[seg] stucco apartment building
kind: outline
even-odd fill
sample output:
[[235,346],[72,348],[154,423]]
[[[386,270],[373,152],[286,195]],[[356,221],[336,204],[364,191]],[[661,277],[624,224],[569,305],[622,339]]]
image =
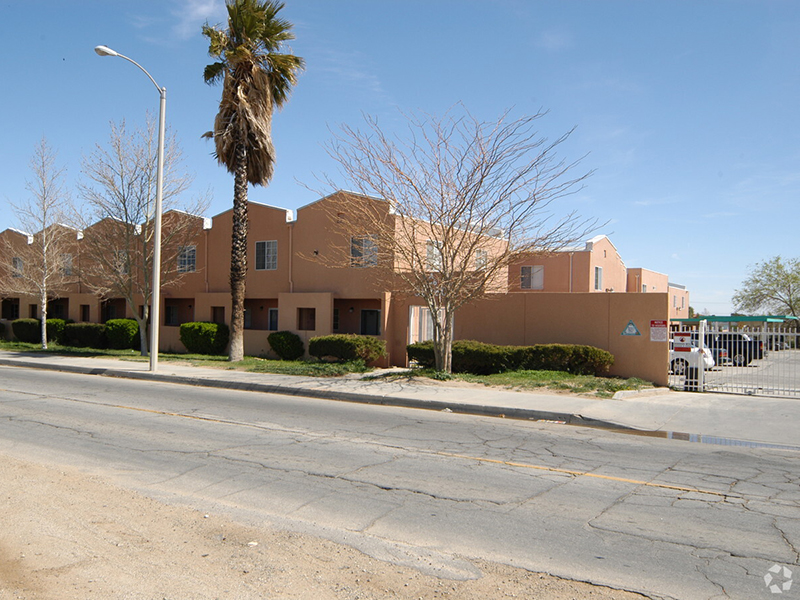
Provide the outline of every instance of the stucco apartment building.
[[[667,276],[644,269],[627,269],[612,242],[605,236],[597,236],[581,247],[529,258],[508,267],[508,290],[464,308],[456,315],[455,339],[477,339],[493,343],[516,344],[549,343],[585,343],[608,349],[616,358],[613,374],[636,376],[666,384],[667,343],[649,332],[651,328],[688,314],[688,291],[667,282]],[[341,242],[332,226],[328,202],[346,192],[336,192],[296,211],[249,202],[248,264],[245,309],[245,354],[269,355],[268,334],[276,330],[292,330],[304,339],[332,333],[350,333],[379,336],[387,340],[388,364],[406,365],[405,344],[428,337],[427,307],[418,298],[400,297],[381,287],[365,256],[369,249],[361,240],[349,239],[350,251],[361,259],[337,269],[316,259]],[[191,321],[229,322],[231,311],[229,280],[232,209],[208,219],[182,215],[195,221],[192,241],[179,249],[170,267],[181,274],[178,283],[162,288],[160,350],[184,351],[179,339],[179,324]],[[92,322],[132,316],[130,307],[121,298],[99,297],[81,280],[82,245],[91,233],[90,228],[75,237],[76,278],[59,297],[49,303],[49,316]],[[10,296],[2,299],[2,320],[40,315],[35,297]],[[386,201],[358,196],[359,201],[385,204],[388,216],[391,212]],[[17,236],[20,244],[26,237],[8,229],[0,237]]]

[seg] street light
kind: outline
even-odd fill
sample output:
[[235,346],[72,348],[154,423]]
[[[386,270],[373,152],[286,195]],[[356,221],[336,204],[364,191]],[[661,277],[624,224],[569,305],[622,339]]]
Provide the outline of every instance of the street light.
[[159,332],[160,318],[160,272],[161,250],[161,233],[164,154],[166,88],[159,86],[149,72],[135,61],[103,45],[98,45],[94,50],[100,56],[107,56],[118,57],[130,62],[143,71],[159,91],[160,101],[157,164],[157,182],[155,216],[153,268],[151,323],[150,361],[150,372],[156,372],[158,367]]

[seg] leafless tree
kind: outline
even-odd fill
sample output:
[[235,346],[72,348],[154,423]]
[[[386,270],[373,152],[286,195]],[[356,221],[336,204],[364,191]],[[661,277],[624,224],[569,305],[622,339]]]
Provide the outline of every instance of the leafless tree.
[[480,122],[459,105],[441,117],[426,115],[406,115],[410,135],[405,139],[389,138],[374,118],[366,117],[364,130],[344,125],[327,147],[330,156],[337,161],[349,187],[361,195],[334,194],[326,204],[341,244],[321,260],[341,266],[372,267],[374,276],[387,290],[421,298],[431,313],[437,370],[450,372],[454,314],[461,306],[494,292],[507,292],[508,266],[527,254],[552,252],[583,238],[598,225],[595,220],[580,218],[574,211],[558,218],[551,210],[554,201],[579,191],[590,173],[574,174],[580,160],[568,163],[556,157],[556,152],[573,131],[550,141],[535,130],[544,113],[512,119],[508,111],[492,122]]
[[[152,290],[154,220],[157,166],[156,123],[149,115],[145,127],[129,133],[124,121],[118,124],[112,123],[107,146],[97,145],[93,153],[82,161],[85,181],[78,185],[85,204],[81,216],[84,234],[82,242],[81,281],[102,298],[123,298],[139,325],[142,356],[148,354],[147,331]],[[169,133],[165,146],[163,193],[164,222],[162,227],[161,286],[175,285],[183,274],[178,267],[178,257],[198,236],[203,219],[195,216],[203,213],[209,204],[205,197],[184,200],[193,178],[183,170],[181,152],[174,136]],[[141,303],[141,311],[137,310],[137,301]]]
[[48,344],[46,327],[48,312],[48,301],[64,291],[65,286],[73,280],[72,259],[77,231],[65,224],[70,211],[70,197],[64,185],[64,170],[56,164],[56,154],[43,137],[36,147],[29,164],[34,177],[25,184],[31,198],[18,204],[10,203],[20,230],[20,236],[4,236],[0,272],[0,287],[4,295],[19,294],[35,296],[41,305],[41,347],[47,350]]

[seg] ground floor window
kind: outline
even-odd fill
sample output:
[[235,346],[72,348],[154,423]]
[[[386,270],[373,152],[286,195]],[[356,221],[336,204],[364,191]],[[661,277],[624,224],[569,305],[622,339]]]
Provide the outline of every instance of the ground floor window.
[[82,304],[80,307],[80,322],[90,322],[90,305]]
[[214,306],[212,309],[212,322],[219,324],[225,324],[225,307],[218,306]]
[[268,311],[268,330],[273,331],[278,331],[278,308],[269,308]]

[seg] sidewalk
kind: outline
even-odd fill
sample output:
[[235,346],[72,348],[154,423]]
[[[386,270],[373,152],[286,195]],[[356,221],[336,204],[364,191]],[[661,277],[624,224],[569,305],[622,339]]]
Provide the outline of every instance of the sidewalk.
[[271,393],[364,403],[531,420],[547,420],[606,428],[664,432],[664,436],[685,439],[688,433],[691,440],[734,445],[751,445],[743,442],[793,447],[800,451],[800,400],[722,394],[677,392],[661,389],[643,393],[620,392],[614,399],[597,399],[561,394],[517,392],[485,387],[453,387],[411,382],[393,382],[348,378],[314,378],[197,367],[161,362],[156,373],[149,373],[149,363],[102,358],[78,357],[31,353],[0,352],[0,365],[211,387]]

